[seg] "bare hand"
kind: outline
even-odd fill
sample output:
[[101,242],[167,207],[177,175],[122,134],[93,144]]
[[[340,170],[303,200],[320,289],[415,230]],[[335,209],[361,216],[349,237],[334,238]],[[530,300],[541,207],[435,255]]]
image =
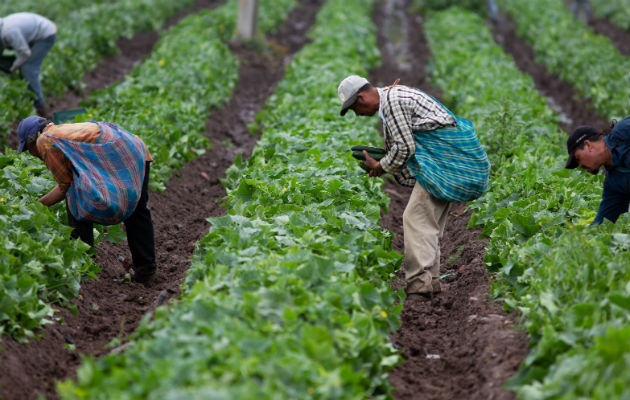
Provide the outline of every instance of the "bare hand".
[[363,154],[365,157],[365,162],[364,160],[365,165],[369,167],[371,169],[370,170],[366,172],[371,177],[377,177],[381,176],[384,172],[379,162],[373,158],[368,155],[367,151],[363,150]]
[[61,186],[57,185],[47,194],[38,199],[39,202],[46,206],[50,206],[57,203],[61,201],[65,198],[66,192],[61,189]]

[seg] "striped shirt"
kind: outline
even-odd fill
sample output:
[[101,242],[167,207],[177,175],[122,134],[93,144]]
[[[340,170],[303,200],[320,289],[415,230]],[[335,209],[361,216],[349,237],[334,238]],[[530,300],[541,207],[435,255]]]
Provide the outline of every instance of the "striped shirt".
[[146,146],[140,138],[128,132],[115,124],[104,122],[97,122],[97,128],[101,130],[95,143],[88,143],[60,138],[46,131],[42,134],[54,143],[71,163],[74,171],[73,181],[66,195],[68,210],[78,221],[88,221],[106,225],[116,224],[128,218],[133,212],[141,196],[147,158]]
[[[38,138],[36,144],[37,148],[42,159],[63,192],[66,193],[73,181],[72,164],[65,154],[58,148],[50,137],[42,134]],[[108,141],[112,139],[111,137],[102,137],[101,133],[101,129],[98,124],[90,122],[83,123],[61,124],[59,125],[49,124],[42,132],[55,137],[81,143],[96,143],[99,139],[103,141]],[[147,156],[147,161],[153,161],[145,145]],[[103,131],[104,135],[108,136],[108,131]]]
[[381,166],[385,172],[391,173],[400,184],[411,187],[415,185],[416,179],[407,167],[407,161],[414,156],[416,147],[413,132],[418,131],[428,131],[457,125],[455,118],[440,104],[424,92],[401,85],[377,89],[380,97],[379,114],[382,118],[385,135],[385,148],[387,153],[380,161]]

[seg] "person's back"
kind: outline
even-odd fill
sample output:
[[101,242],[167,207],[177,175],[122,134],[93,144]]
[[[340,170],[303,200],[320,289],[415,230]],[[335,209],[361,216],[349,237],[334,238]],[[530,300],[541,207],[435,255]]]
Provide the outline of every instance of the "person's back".
[[25,12],[11,14],[0,19],[0,33],[4,46],[13,48],[13,43],[9,40],[17,34],[21,34],[27,44],[28,43],[51,36],[57,32],[56,26],[53,22],[46,18],[37,14]]
[[94,242],[93,223],[109,225],[125,222],[127,238],[133,261],[133,281],[146,282],[155,274],[156,268],[154,234],[150,211],[147,206],[151,157],[145,144],[139,137],[110,122],[86,122],[55,125],[44,118],[32,116],[20,121],[17,132],[19,140],[18,153],[26,151],[43,160],[58,185],[37,201],[48,207],[65,200],[67,212],[68,223],[73,229],[71,237],[80,239],[92,246]]
[[23,78],[29,83],[28,89],[35,94],[34,105],[40,115],[47,115],[44,98],[39,76],[43,60],[55,43],[57,28],[53,22],[42,16],[32,13],[23,12],[12,14],[0,19],[0,56],[6,47],[12,49],[16,52],[16,58],[6,72],[11,73],[19,68]]

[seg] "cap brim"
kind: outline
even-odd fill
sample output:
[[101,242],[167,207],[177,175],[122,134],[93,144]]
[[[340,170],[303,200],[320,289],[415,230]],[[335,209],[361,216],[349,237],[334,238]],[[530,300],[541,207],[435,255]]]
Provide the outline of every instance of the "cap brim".
[[356,92],[355,94],[344,101],[340,113],[341,116],[344,116],[351,107],[353,106],[357,99],[358,94]]
[[576,158],[575,158],[574,154],[571,154],[569,157],[568,161],[566,162],[565,167],[567,169],[574,169],[578,167],[578,163]]
[[19,143],[17,151],[18,154],[23,152],[25,147],[26,142],[22,142],[20,143]]

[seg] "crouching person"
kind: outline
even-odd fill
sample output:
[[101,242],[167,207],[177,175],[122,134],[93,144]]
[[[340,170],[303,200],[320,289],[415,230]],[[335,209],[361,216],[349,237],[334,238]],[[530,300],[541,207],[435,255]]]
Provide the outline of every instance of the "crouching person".
[[106,122],[89,122],[56,125],[41,117],[31,116],[21,121],[18,127],[19,148],[18,153],[28,150],[32,155],[44,161],[57,183],[56,187],[37,201],[48,207],[65,199],[69,225],[73,228],[72,237],[80,239],[92,246],[94,242],[93,224],[112,225],[124,222],[133,263],[133,281],[146,283],[156,272],[154,232],[150,211],[147,207],[151,156],[143,141],[115,124]]

